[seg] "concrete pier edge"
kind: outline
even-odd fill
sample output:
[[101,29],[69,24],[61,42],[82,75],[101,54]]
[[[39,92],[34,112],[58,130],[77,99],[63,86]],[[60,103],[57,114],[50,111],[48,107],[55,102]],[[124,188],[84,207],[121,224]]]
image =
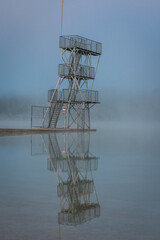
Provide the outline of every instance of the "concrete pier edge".
[[51,133],[58,133],[62,132],[60,133],[69,132],[93,132],[97,130],[95,129],[77,129],[71,128],[73,129],[69,128],[70,129],[64,128],[66,129],[62,128],[36,128],[22,129],[6,128],[0,128],[0,136],[18,135],[20,135],[34,134]]

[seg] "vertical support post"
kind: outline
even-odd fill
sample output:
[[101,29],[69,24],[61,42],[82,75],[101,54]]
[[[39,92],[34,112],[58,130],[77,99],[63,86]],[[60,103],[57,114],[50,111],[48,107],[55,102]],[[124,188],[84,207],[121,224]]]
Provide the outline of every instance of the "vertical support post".
[[90,111],[89,104],[87,104],[88,116],[88,127],[90,130]]
[[77,109],[76,113],[77,117],[76,116],[77,120],[77,129],[79,129],[79,127],[80,123],[79,125],[80,120],[79,111],[79,107],[77,103],[76,107]]
[[70,114],[70,110],[71,102],[68,106],[68,121],[67,126],[68,124],[67,128],[69,128],[69,124]]
[[83,103],[82,106],[82,114],[81,112],[82,118],[82,129],[86,128],[85,127],[85,103]]
[[31,133],[30,138],[31,150],[31,157],[32,155],[32,146],[33,148],[32,141],[32,137],[33,135]]
[[[44,117],[44,106],[43,108],[43,119]],[[44,129],[44,120],[43,122],[43,126],[42,126]]]
[[32,127],[32,105],[31,107],[31,129]]
[[66,126],[66,113],[64,119],[64,125],[63,127],[65,130]]
[[61,225],[59,223],[59,240],[61,240]]

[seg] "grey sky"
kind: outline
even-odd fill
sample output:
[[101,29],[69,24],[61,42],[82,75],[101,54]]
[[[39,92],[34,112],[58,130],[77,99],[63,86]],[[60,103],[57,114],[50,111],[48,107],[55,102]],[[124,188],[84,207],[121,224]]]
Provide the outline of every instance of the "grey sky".
[[[97,1],[93,0],[64,0],[64,18],[63,33],[80,35],[102,42],[103,46],[103,52],[94,87],[100,90],[113,88],[124,89],[130,91],[147,91],[160,88],[160,1],[156,0],[107,0],[109,1],[101,0]],[[0,96],[21,96],[46,95],[48,89],[54,88],[58,79],[58,64],[60,61],[60,52],[58,45],[60,30],[61,0],[1,0],[0,3],[0,81],[1,85],[0,90]]]

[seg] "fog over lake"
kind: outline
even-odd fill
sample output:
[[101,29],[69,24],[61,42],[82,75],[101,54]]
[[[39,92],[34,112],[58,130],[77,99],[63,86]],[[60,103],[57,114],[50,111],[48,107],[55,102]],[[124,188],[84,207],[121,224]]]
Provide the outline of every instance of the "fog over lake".
[[[95,122],[99,121],[112,122],[118,121],[123,122],[160,122],[160,104],[159,106],[160,98],[160,89],[158,88],[153,90],[136,92],[134,91],[123,91],[115,88],[115,89],[106,88],[99,92],[100,103],[91,109],[91,124],[92,126],[92,121]],[[0,123],[1,127],[12,127],[14,124],[14,127],[30,127],[31,111],[31,106],[48,106],[47,96],[48,92],[45,92],[44,95],[41,95],[21,97],[20,96],[8,98],[0,97]],[[22,120],[22,123],[19,122]]]
[[[3,136],[0,130],[0,240],[98,240],[160,240],[160,234],[160,123],[160,33],[160,1],[130,0],[100,1],[82,0],[64,0],[63,17],[63,35],[78,35],[102,43],[102,53],[92,89],[99,92],[99,99],[101,103],[91,108],[91,128],[98,130],[94,132],[54,133],[42,134]],[[58,79],[58,66],[61,62],[61,51],[59,47],[59,38],[61,27],[61,0],[14,0],[1,0],[0,5],[0,128],[31,128],[31,106],[48,106],[48,89],[55,89]],[[87,79],[83,87],[92,85],[94,77]],[[86,58],[90,66],[96,62],[89,60],[88,51]],[[68,79],[62,83],[68,88]]]

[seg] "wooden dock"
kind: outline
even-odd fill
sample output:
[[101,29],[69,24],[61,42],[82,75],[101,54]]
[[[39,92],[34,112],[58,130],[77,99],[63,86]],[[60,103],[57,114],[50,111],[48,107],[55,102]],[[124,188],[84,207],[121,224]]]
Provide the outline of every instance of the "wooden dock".
[[4,136],[19,135],[36,134],[56,133],[73,132],[92,132],[97,130],[95,129],[77,129],[65,128],[67,129],[61,128],[36,128],[22,129],[18,129],[4,128],[0,128],[0,136]]

